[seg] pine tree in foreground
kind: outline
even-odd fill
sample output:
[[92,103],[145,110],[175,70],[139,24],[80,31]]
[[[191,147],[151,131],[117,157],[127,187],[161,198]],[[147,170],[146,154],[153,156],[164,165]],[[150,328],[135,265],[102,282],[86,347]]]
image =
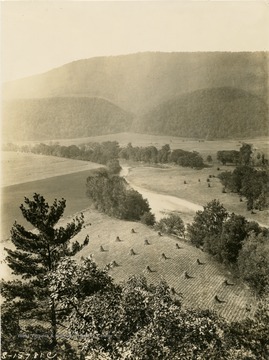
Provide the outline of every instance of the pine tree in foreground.
[[[24,203],[20,207],[23,216],[35,229],[29,232],[21,225],[15,222],[11,230],[11,241],[16,249],[5,249],[7,253],[6,262],[12,270],[12,274],[18,276],[17,280],[7,281],[2,281],[2,295],[4,299],[2,307],[2,349],[8,350],[12,347],[18,350],[28,341],[28,346],[32,346],[38,351],[55,349],[57,344],[57,331],[65,314],[57,309],[57,302],[51,297],[47,275],[55,270],[61,258],[73,256],[85,246],[87,245],[89,240],[87,236],[82,244],[77,241],[69,241],[80,232],[84,224],[84,217],[82,213],[65,226],[56,226],[63,215],[66,205],[65,199],[57,200],[50,206],[40,194],[35,193],[32,200],[26,197]],[[25,325],[22,330],[21,324]]]

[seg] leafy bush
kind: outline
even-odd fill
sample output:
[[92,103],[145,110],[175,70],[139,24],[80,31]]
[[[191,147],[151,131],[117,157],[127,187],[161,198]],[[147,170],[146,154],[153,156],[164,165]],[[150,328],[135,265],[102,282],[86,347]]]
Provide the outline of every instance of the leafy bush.
[[185,232],[185,228],[183,220],[181,219],[179,215],[173,213],[168,216],[163,218],[158,222],[156,223],[155,228],[160,231],[167,234],[172,234],[178,236],[182,236],[184,237]]
[[156,222],[155,215],[150,212],[145,212],[142,216],[140,220],[141,222],[142,223],[148,226],[153,226],[155,223]]
[[228,215],[227,211],[224,207],[218,200],[214,199],[205,206],[203,211],[196,212],[193,223],[188,225],[187,229],[190,241],[195,245],[199,247],[204,245],[205,239],[214,236],[220,236],[222,230],[222,226],[223,222],[227,219]]
[[248,238],[246,238],[239,253],[238,262],[238,266],[240,274],[243,279],[248,282],[251,287],[260,295],[269,294],[269,233],[265,234],[261,233],[257,236],[253,231]]

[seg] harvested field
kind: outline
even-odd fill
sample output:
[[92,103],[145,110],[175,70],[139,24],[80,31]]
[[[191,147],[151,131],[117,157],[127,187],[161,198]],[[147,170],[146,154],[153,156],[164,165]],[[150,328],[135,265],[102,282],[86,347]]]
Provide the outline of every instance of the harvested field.
[[29,153],[13,152],[8,152],[4,151],[2,154],[2,172],[1,185],[2,187],[20,184],[31,181],[40,180],[56,176],[75,173],[76,172],[88,170],[99,167],[102,165],[79,160],[75,160],[51,156],[37,155]]
[[90,201],[86,195],[86,179],[89,174],[89,171],[82,171],[80,172],[58,176],[49,178],[6,187],[2,188],[2,204],[1,227],[1,232],[2,240],[6,239],[9,235],[9,231],[15,220],[25,226],[29,230],[29,224],[25,222],[25,221],[21,214],[19,207],[24,201],[24,196],[32,198],[34,192],[39,193],[44,196],[46,200],[50,203],[56,198],[59,199],[64,198],[67,202],[67,206],[64,214],[67,216],[80,211],[90,206]]
[[[9,231],[15,219],[29,229],[29,224],[26,224],[20,213],[19,207],[25,196],[31,197],[35,191],[41,193],[49,203],[58,198],[64,197],[67,201],[67,206],[62,224],[67,222],[84,209],[86,227],[78,236],[78,240],[83,239],[88,233],[90,237],[89,245],[76,255],[77,261],[92,254],[100,268],[114,261],[120,266],[113,267],[110,271],[111,276],[118,282],[125,280],[132,274],[144,274],[150,282],[155,283],[161,279],[166,280],[170,286],[176,290],[176,296],[182,296],[185,307],[196,307],[214,309],[228,320],[239,320],[252,314],[255,309],[256,300],[251,294],[247,286],[234,277],[220,264],[215,262],[210,256],[181,239],[165,236],[160,236],[153,230],[139,223],[122,221],[114,219],[89,209],[90,203],[85,194],[86,189],[85,185],[90,169],[101,166],[97,164],[87,163],[87,169],[84,162],[30,154],[19,154],[23,155],[8,163],[2,183],[11,185],[2,187],[2,241],[8,237]],[[166,195],[172,195],[202,205],[214,198],[218,198],[229,211],[233,211],[249,217],[245,210],[245,203],[240,203],[237,194],[222,194],[221,185],[216,177],[210,178],[211,188],[207,187],[207,179],[209,175],[217,175],[218,171],[215,166],[198,171],[190,169],[175,167],[159,167],[139,166],[135,165],[127,177],[128,181],[138,186]],[[265,211],[255,215],[254,219],[265,223],[267,216]],[[1,273],[9,277],[10,273],[4,268],[6,264],[2,263]],[[246,304],[252,304],[252,313],[246,313]],[[215,299],[216,294],[224,303],[218,303]],[[225,280],[234,285],[228,286],[224,284]],[[0,245],[8,247],[9,243],[5,242]],[[135,233],[131,233],[131,228],[135,229]],[[144,245],[147,238],[149,245]],[[203,264],[199,266],[197,259]],[[117,235],[121,241],[116,241]],[[178,242],[179,249],[175,246]],[[133,249],[134,254],[129,253]],[[186,272],[190,277],[186,278]],[[101,245],[104,251],[100,250]]]
[[[78,262],[83,257],[92,256],[101,268],[114,261],[119,265],[112,268],[109,272],[117,283],[127,279],[131,274],[144,274],[150,283],[155,283],[163,279],[167,281],[169,285],[175,289],[178,297],[181,293],[185,307],[204,308],[214,309],[228,320],[238,320],[247,316],[246,309],[246,304],[252,304],[252,312],[255,308],[255,299],[251,294],[248,288],[237,279],[233,277],[222,265],[214,261],[210,256],[181,239],[165,236],[159,236],[157,232],[139,223],[116,220],[93,211],[86,211],[85,218],[87,226],[79,236],[82,240],[88,233],[90,237],[89,245],[76,255]],[[215,295],[226,302],[220,304],[214,299]],[[194,277],[188,280],[185,276],[185,272]],[[225,280],[234,285],[228,286],[224,284]],[[197,259],[204,264],[199,266]],[[145,245],[145,239],[148,240],[149,245]],[[116,241],[117,235],[121,241]],[[175,246],[178,242],[180,249]],[[161,256],[164,252],[166,259]],[[130,232],[133,227],[135,233]],[[135,254],[131,255],[131,248]],[[149,265],[150,271],[146,270]],[[103,248],[101,252],[100,245]]]
[[[220,264],[216,262],[208,255],[182,239],[166,236],[159,236],[157,232],[140,223],[117,220],[90,209],[83,211],[85,218],[85,227],[74,240],[83,241],[88,233],[90,240],[88,245],[75,256],[76,260],[80,262],[82,257],[92,257],[101,268],[114,261],[118,264],[108,272],[118,284],[134,274],[144,274],[150,283],[156,283],[163,279],[176,290],[175,296],[183,299],[184,306],[190,308],[213,309],[229,321],[239,320],[252,315],[256,307],[256,301],[247,286],[234,277]],[[8,267],[1,260],[1,274],[6,279],[13,278]],[[70,221],[77,214],[73,214],[60,221],[59,225],[63,225]],[[225,302],[220,304],[214,299],[215,295]],[[246,304],[253,306],[250,313],[246,311]],[[6,242],[0,246],[12,247],[12,243]],[[225,280],[234,285],[228,286],[224,284]],[[130,249],[134,250],[134,255],[131,255]],[[192,277],[186,278],[185,272]],[[131,229],[135,229],[135,233],[131,233]],[[198,258],[202,265],[197,264]],[[116,241],[117,235],[121,241]],[[146,238],[149,245],[145,245]],[[165,260],[161,255],[165,253]],[[146,269],[149,265],[150,271]]]

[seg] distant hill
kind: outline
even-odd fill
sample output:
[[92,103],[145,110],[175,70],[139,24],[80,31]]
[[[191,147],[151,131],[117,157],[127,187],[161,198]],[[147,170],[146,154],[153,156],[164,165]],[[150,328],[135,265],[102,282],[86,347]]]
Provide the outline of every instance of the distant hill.
[[66,97],[60,98],[57,97],[53,98],[12,100],[3,102],[3,110],[2,133],[5,141],[24,140],[40,140],[79,137],[85,137],[94,135],[121,132],[123,129],[128,130],[131,125],[133,117],[130,113],[123,110],[106,100],[97,98],[86,98],[76,97],[70,98]]
[[108,100],[126,110],[136,113],[144,112],[164,101],[168,100],[172,97],[204,88],[233,87],[245,90],[264,99],[268,99],[268,76],[269,56],[268,52],[204,52],[182,53],[157,53],[149,52],[126,55],[105,57],[99,57],[76,61],[42,74],[7,83],[3,87],[3,95],[8,98],[33,98],[73,96],[86,97],[100,97]]
[[188,94],[183,95],[162,103],[138,119],[134,125],[134,129],[143,133],[162,134],[175,136],[205,138],[210,139],[217,138],[246,137],[268,135],[268,106],[262,99],[248,92],[238,89],[226,87],[218,88],[198,90]]
[[[72,137],[87,136],[123,132],[129,129],[139,131],[195,137],[200,136],[228,137],[264,134],[268,102],[268,84],[269,52],[238,52],[154,53],[149,52],[126,55],[94,58],[75,61],[42,74],[7,83],[3,87],[3,97],[7,100],[17,100],[4,106],[4,122],[13,124],[17,137],[41,139],[48,136]],[[131,113],[137,118],[131,127]],[[22,119],[18,129],[16,119]],[[189,121],[189,127],[184,125],[184,121]],[[157,118],[153,120],[151,114],[155,114]],[[165,114],[169,114],[170,120]]]

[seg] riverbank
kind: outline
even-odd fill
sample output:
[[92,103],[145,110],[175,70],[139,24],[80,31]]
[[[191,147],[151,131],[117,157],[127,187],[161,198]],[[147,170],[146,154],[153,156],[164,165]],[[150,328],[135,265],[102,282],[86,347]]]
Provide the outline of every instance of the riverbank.
[[130,181],[130,176],[132,169],[130,166],[122,166],[122,170],[120,175],[126,179],[126,180],[133,189],[139,192],[142,196],[148,200],[151,210],[154,214],[157,221],[166,215],[172,212],[177,212],[181,217],[185,223],[191,222],[196,212],[200,210],[204,210],[202,206],[180,198],[173,196],[169,195],[159,194],[136,185],[134,182]]
[[228,166],[222,166],[219,171],[217,167],[211,167],[198,170],[176,166],[157,167],[139,163],[134,164],[122,163],[123,170],[121,173],[135,190],[139,191],[145,198],[152,199],[152,205],[150,204],[154,212],[156,211],[159,217],[160,211],[167,209],[171,211],[178,211],[184,222],[191,222],[196,211],[203,209],[203,206],[214,199],[218,199],[230,213],[234,212],[243,216],[248,220],[257,222],[262,226],[269,227],[269,210],[257,211],[255,215],[246,210],[246,200],[240,201],[238,194],[221,192],[223,187],[217,177],[220,171],[233,170]]

